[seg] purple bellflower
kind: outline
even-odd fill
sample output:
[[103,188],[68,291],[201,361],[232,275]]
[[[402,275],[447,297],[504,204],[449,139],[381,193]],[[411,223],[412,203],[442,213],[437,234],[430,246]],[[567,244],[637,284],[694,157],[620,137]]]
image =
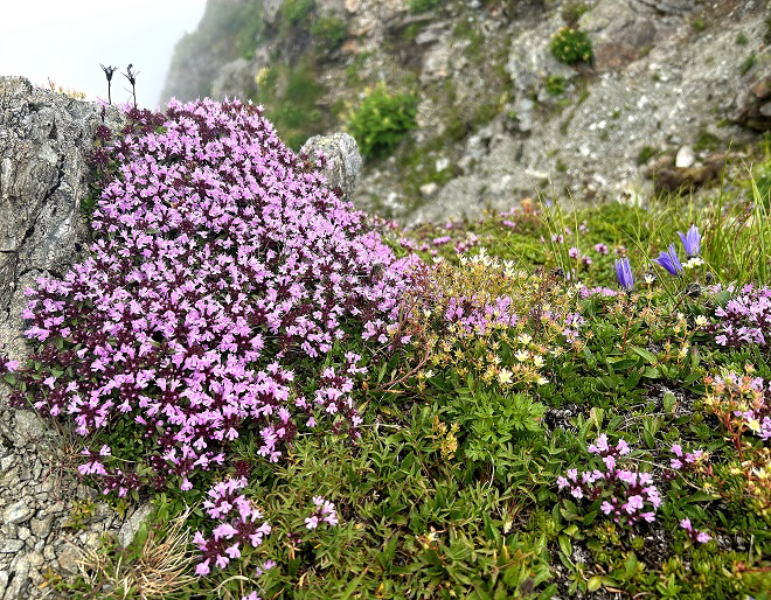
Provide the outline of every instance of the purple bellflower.
[[623,258],[615,261],[615,269],[618,282],[620,287],[627,291],[631,291],[634,286],[634,278],[628,258]]
[[692,225],[685,234],[678,232],[680,238],[688,258],[692,258],[698,256],[700,252],[701,240],[701,235],[698,229],[695,225]]
[[673,276],[677,276],[683,272],[683,268],[678,257],[674,244],[670,244],[667,252],[662,252],[657,259],[653,260]]

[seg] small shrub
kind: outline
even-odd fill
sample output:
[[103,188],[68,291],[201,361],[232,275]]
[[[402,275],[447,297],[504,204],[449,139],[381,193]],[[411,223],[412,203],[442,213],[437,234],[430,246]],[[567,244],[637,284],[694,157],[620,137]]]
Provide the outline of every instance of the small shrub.
[[390,93],[384,85],[379,85],[370,91],[360,105],[352,114],[349,121],[349,129],[358,142],[364,155],[370,157],[377,157],[390,154],[409,132],[416,127],[417,99],[415,95],[408,93]]
[[585,32],[569,27],[565,27],[561,29],[552,37],[550,49],[555,58],[561,62],[571,65],[579,63],[590,63],[593,59],[593,54],[591,42],[588,36]]
[[345,21],[333,16],[324,16],[316,20],[311,27],[311,33],[317,43],[327,51],[332,52],[340,48],[347,37],[347,26]]

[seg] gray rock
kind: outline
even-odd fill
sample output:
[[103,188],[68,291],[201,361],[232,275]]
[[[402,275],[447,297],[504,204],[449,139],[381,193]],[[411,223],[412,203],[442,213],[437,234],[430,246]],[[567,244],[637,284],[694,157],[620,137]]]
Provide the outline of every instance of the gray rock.
[[131,516],[121,527],[118,533],[118,541],[121,547],[126,548],[132,543],[141,525],[147,521],[153,510],[152,504],[144,504],[135,510]]
[[275,23],[277,17],[282,4],[282,0],[263,0],[263,18],[265,22],[271,25]]
[[3,512],[3,518],[6,523],[16,524],[24,522],[32,516],[33,511],[27,504],[27,500],[20,500],[6,508]]
[[225,98],[247,100],[244,96],[247,91],[254,85],[254,76],[251,70],[249,61],[244,58],[239,58],[222,66],[212,84],[211,89],[211,98],[218,100],[224,100]]
[[78,564],[82,557],[82,553],[74,546],[68,545],[58,554],[58,564],[60,569],[66,573],[75,574],[78,570]]
[[[80,201],[87,191],[86,177],[88,172],[85,157],[90,150],[93,133],[101,121],[99,106],[33,87],[25,78],[3,77],[0,81],[0,345],[10,346],[10,351],[23,349],[21,311],[26,304],[23,292],[37,277],[50,273],[62,273],[75,259],[88,237],[88,231],[80,212]],[[115,111],[109,111],[109,115],[115,124]]]
[[6,539],[0,546],[0,553],[7,554],[14,554],[18,552],[23,548],[24,544],[21,540],[13,539]]
[[33,440],[42,438],[50,428],[38,415],[30,410],[20,410],[15,412],[15,427],[13,432],[15,441],[20,445],[25,444]]
[[[93,133],[104,117],[109,126],[117,128],[122,120],[117,111],[34,87],[24,78],[0,77],[0,351],[21,359],[28,350],[22,333],[25,327],[20,315],[25,304],[24,289],[32,285],[37,277],[45,275],[63,275],[89,242],[88,228],[81,215],[80,203],[87,190],[86,154],[91,150]],[[91,498],[93,492],[80,485],[75,474],[60,471],[55,452],[59,439],[56,430],[31,411],[10,408],[7,404],[7,389],[0,383],[0,482],[0,600],[38,600],[47,594],[40,586],[43,567],[57,568],[57,554],[62,565],[73,570],[78,554],[77,548],[62,557],[59,551],[69,535],[64,527],[76,503]],[[96,547],[99,535],[110,527],[115,514],[102,505],[84,527],[95,535],[81,543],[81,547]]]
[[327,181],[327,185],[332,189],[337,188],[342,189],[344,199],[349,199],[355,191],[362,168],[362,158],[355,139],[347,133],[336,133],[326,136],[314,136],[307,140],[300,150],[300,154],[306,154],[311,160],[318,161],[322,156],[325,160],[325,165],[321,170]]

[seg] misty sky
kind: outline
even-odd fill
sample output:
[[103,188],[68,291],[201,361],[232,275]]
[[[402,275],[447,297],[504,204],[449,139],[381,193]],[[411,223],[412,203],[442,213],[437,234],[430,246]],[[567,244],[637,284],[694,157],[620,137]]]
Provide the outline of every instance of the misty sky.
[[[36,84],[47,86],[49,78],[62,87],[86,92],[88,99],[106,98],[106,82],[98,63],[110,64],[123,68],[130,62],[139,72],[137,88],[138,101],[143,106],[156,109],[174,46],[184,33],[195,29],[203,13],[205,0],[0,0],[0,75],[24,75]],[[113,101],[124,101],[130,98],[129,86],[125,78],[116,75],[113,81]]]

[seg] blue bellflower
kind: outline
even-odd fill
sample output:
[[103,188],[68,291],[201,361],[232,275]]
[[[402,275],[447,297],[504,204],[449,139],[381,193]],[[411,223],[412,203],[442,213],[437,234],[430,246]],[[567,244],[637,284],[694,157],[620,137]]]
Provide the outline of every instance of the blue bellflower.
[[686,234],[679,232],[678,233],[688,258],[696,257],[700,254],[701,236],[699,230],[694,224],[688,230]]
[[676,251],[674,244],[670,244],[667,252],[661,252],[658,258],[653,260],[673,276],[677,276],[683,272],[683,268]]
[[630,263],[628,258],[623,258],[615,261],[615,269],[618,282],[621,288],[627,291],[631,291],[634,286],[634,277],[632,272]]

